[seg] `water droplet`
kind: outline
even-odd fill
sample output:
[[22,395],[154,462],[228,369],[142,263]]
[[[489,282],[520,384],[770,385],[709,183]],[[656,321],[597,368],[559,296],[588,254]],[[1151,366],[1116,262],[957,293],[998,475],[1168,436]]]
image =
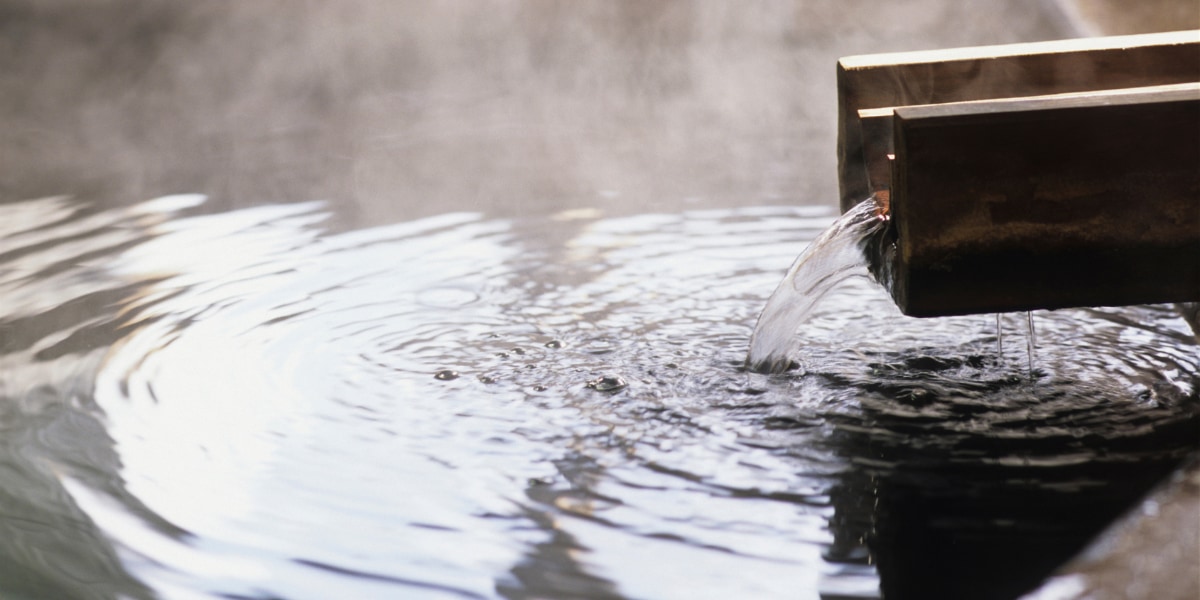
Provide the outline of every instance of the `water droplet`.
[[603,376],[587,382],[586,387],[603,392],[613,392],[621,390],[629,385],[621,376]]
[[547,390],[548,389],[546,386],[542,385],[534,385],[532,389],[536,392],[542,392]]
[[545,347],[552,349],[559,349],[563,347],[563,342],[556,340],[552,340],[545,343]]
[[523,355],[526,353],[525,350],[519,347],[514,347],[509,351],[513,354],[519,355]]
[[435,379],[444,381],[448,381],[456,379],[460,376],[458,372],[454,370],[450,369],[444,369],[439,371],[434,375]]
[[480,375],[476,377],[479,381],[485,384],[491,384],[497,381],[495,378],[485,375]]

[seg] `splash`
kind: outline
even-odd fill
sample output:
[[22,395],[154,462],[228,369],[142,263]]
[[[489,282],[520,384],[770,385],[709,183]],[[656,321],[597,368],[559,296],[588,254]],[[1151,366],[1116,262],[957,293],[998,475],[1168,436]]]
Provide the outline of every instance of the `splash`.
[[747,366],[756,371],[768,373],[781,373],[793,365],[788,355],[795,332],[811,315],[815,307],[824,295],[846,279],[860,272],[860,268],[865,265],[863,247],[884,229],[889,215],[887,200],[872,196],[848,211],[815,239],[797,258],[782,281],[770,297],[758,320],[750,341],[750,350],[746,360]]

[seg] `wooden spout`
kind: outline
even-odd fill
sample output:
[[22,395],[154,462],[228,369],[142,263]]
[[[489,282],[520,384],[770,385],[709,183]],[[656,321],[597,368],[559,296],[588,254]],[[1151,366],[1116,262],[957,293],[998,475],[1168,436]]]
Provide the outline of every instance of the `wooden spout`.
[[[890,193],[889,247],[871,257],[874,273],[887,273],[884,283],[903,312],[917,317],[1066,307],[1200,301],[1200,31],[1180,33],[1080,41],[1061,47],[1050,45],[950,50],[939,63],[935,53],[842,59],[842,84],[853,79],[851,108],[866,98],[896,102],[887,106],[858,106],[848,118],[856,136],[843,135],[839,148],[843,153],[859,143],[856,161],[842,155],[842,194]],[[945,75],[945,80],[907,82],[903,76],[915,73]],[[1089,89],[1062,91],[1082,84],[1075,72],[1088,72]],[[952,74],[972,73],[967,92],[955,93],[965,82]]]

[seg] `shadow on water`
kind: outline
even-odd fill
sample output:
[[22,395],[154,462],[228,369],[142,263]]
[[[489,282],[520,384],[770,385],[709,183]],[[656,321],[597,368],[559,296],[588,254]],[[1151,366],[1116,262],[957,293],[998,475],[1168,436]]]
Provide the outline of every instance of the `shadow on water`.
[[[1015,598],[1033,587],[1166,475],[1198,444],[1195,433],[1200,426],[1195,394],[1176,393],[1150,403],[1125,402],[1120,388],[1099,389],[1077,381],[1041,378],[1035,384],[1016,374],[988,376],[983,366],[995,359],[959,348],[958,358],[947,358],[946,347],[916,354],[872,357],[870,381],[856,381],[863,412],[833,417],[836,431],[829,439],[853,465],[833,491],[836,539],[829,557],[862,560],[864,552],[879,570],[883,595],[888,598]],[[959,371],[947,380],[946,371]]]

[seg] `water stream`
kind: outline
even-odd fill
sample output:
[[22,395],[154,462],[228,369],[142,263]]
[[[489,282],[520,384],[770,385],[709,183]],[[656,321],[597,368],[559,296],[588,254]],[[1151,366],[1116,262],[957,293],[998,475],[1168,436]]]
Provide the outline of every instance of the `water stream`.
[[872,197],[855,206],[814,239],[797,258],[769,299],[759,318],[751,337],[747,365],[756,370],[769,373],[780,373],[794,365],[788,354],[798,328],[810,318],[818,302],[838,285],[853,276],[866,276],[865,246],[876,236],[882,232],[887,222],[886,207]]
[[1168,306],[1067,310],[1038,314],[1037,387],[1016,357],[999,357],[992,316],[905,319],[873,283],[855,277],[830,290],[784,353],[805,369],[765,375],[744,368],[746,342],[766,295],[797,248],[826,244],[833,208],[769,206],[608,216],[589,210],[510,219],[452,212],[368,228],[336,227],[324,203],[270,204],[231,210],[214,209],[200,196],[173,196],[110,210],[65,197],[8,203],[0,234],[0,596],[7,598],[610,598],[1010,598],[1035,584],[1197,445],[1199,356],[1187,324]]

